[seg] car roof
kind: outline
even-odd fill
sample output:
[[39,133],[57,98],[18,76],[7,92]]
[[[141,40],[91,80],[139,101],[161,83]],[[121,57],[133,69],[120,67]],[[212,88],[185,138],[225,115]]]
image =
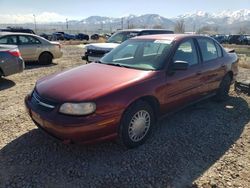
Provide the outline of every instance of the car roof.
[[[140,39],[157,40],[165,40],[176,41],[181,40],[187,38],[201,37],[205,37],[204,35],[187,34],[159,34],[155,35],[146,35],[138,36],[131,39]],[[206,37],[208,38],[209,38],[211,37]]]
[[117,32],[134,32],[149,31],[171,31],[173,30],[161,29],[126,29],[122,30],[118,30]]
[[0,36],[11,35],[25,35],[32,36],[36,36],[38,35],[28,33],[16,32],[0,32]]

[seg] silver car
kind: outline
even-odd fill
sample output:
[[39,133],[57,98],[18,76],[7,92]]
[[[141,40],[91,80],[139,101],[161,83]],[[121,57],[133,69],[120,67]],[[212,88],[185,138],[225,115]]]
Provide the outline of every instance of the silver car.
[[0,45],[0,77],[3,76],[8,76],[13,74],[22,72],[24,68],[24,62],[20,55],[20,53],[17,47],[18,46],[8,45]]
[[33,34],[21,33],[12,33],[0,32],[0,44],[9,45],[17,45],[21,53],[22,58],[26,61],[38,61],[38,63],[43,64],[48,64],[52,63],[52,59],[59,58],[62,56],[62,52],[60,43],[56,42],[52,42],[45,39],[39,36]]

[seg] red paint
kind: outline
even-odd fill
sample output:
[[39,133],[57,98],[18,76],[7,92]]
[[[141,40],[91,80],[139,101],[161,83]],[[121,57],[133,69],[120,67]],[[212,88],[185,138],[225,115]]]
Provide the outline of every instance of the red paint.
[[[33,116],[33,120],[40,124],[41,127],[51,134],[67,143],[73,142],[82,143],[91,143],[106,140],[111,140],[116,138],[118,134],[118,128],[122,115],[128,106],[137,100],[143,97],[150,97],[158,101],[159,107],[159,115],[164,114],[201,98],[208,94],[214,93],[219,86],[222,79],[228,72],[232,71],[234,77],[237,73],[237,56],[229,54],[223,50],[225,55],[221,58],[208,64],[201,62],[194,68],[183,71],[177,71],[171,74],[168,72],[170,60],[166,58],[166,65],[164,69],[157,71],[146,71],[113,66],[96,63],[87,64],[64,72],[46,77],[38,81],[36,85],[36,89],[40,96],[47,99],[57,101],[59,104],[50,112],[45,112],[35,108],[31,102],[31,97],[27,96],[25,100],[26,107],[28,108],[30,117],[32,113],[37,114],[38,119]],[[60,105],[65,102],[80,102],[88,101],[95,102],[97,107],[95,113],[87,116],[69,116],[58,113]],[[157,35],[153,36],[148,36],[136,37],[136,39],[166,39],[174,41],[173,52],[181,41],[190,38],[196,38],[201,36],[185,35]]]

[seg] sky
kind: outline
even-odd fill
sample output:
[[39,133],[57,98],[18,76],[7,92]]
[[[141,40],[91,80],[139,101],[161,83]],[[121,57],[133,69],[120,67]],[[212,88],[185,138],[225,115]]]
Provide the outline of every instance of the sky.
[[187,13],[194,13],[197,11],[204,11],[214,13],[224,10],[231,10],[250,9],[250,0],[178,0],[122,0],[124,1],[118,0],[39,0],[0,0],[0,23],[17,23],[25,21],[28,22],[32,22],[35,17],[38,22],[55,21],[65,21],[66,18],[70,20],[79,20],[95,15],[113,17],[120,17],[127,16],[131,14],[135,15],[150,14],[158,14],[165,17],[170,18]]

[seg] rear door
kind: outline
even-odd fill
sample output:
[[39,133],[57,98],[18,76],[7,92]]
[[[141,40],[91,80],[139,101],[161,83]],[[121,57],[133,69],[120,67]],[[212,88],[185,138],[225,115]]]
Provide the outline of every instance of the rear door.
[[41,46],[41,42],[39,40],[32,36],[24,35],[19,35],[18,38],[18,47],[24,60],[27,61],[34,61],[38,60],[38,57]]
[[221,48],[216,42],[211,39],[207,38],[198,38],[197,40],[199,48],[201,53],[202,65],[202,80],[206,87],[203,88],[203,93],[206,94],[211,92],[217,89],[222,79],[225,74],[226,70],[223,59],[223,53]]
[[189,39],[180,43],[175,52],[173,57],[171,61],[173,63],[176,61],[184,61],[188,62],[189,66],[187,70],[180,70],[173,72],[171,75],[167,74],[166,93],[166,111],[170,111],[175,109],[180,106],[182,106],[201,97],[201,88],[204,87],[201,78],[202,78],[201,71],[201,66],[198,53],[197,54],[198,50],[193,39]]

